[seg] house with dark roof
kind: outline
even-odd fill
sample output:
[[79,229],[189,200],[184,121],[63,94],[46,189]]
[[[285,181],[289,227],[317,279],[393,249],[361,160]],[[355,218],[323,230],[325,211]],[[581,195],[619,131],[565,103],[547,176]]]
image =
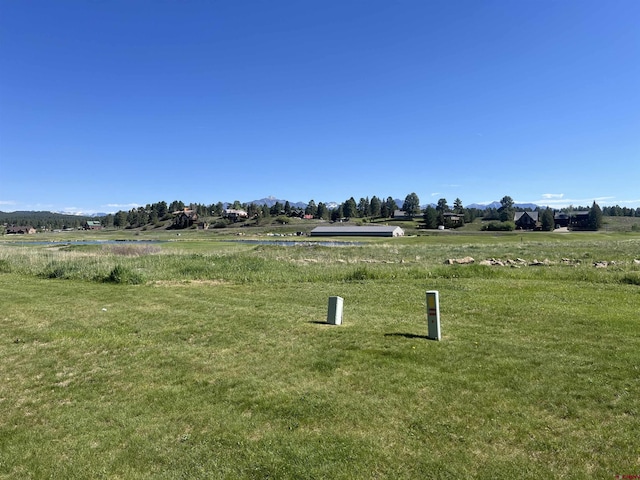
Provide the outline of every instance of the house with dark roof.
[[536,230],[542,227],[539,221],[539,212],[535,212],[515,212],[514,217],[514,221],[516,228],[524,230]]
[[198,216],[195,210],[191,210],[185,207],[182,211],[172,212],[175,216],[173,220],[172,228],[177,229],[182,229],[190,227],[198,220]]
[[30,226],[8,226],[6,230],[7,235],[8,234],[34,234],[36,233],[36,229]]

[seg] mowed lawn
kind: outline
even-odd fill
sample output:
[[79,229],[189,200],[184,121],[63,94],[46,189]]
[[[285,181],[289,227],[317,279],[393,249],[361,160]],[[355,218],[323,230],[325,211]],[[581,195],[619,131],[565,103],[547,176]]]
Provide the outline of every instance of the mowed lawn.
[[[475,240],[401,239],[345,249],[262,246],[228,250],[223,256],[205,242],[182,252],[172,248],[131,258],[95,251],[142,277],[135,285],[84,279],[70,263],[95,261],[97,268],[109,268],[87,256],[64,256],[51,271],[52,252],[20,257],[12,250],[0,259],[0,413],[0,478],[274,478],[607,478],[640,473],[640,299],[638,237],[559,242],[553,236],[523,242],[521,236]],[[451,254],[471,253],[477,260],[495,256],[502,251],[529,259],[550,257],[549,266],[515,268],[441,264]],[[443,336],[440,342],[426,339],[425,298],[426,290],[439,290]],[[343,326],[326,325],[328,296],[344,297]],[[608,251],[616,263],[607,269],[590,265],[595,251],[600,260]],[[37,255],[50,256],[39,267]]]

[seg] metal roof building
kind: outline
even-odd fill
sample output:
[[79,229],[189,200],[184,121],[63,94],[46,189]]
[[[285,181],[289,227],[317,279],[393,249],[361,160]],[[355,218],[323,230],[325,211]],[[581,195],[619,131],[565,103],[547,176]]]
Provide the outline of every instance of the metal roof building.
[[310,236],[373,236],[392,237],[403,236],[404,232],[403,229],[397,226],[350,226],[346,227],[342,226],[318,226],[310,232]]

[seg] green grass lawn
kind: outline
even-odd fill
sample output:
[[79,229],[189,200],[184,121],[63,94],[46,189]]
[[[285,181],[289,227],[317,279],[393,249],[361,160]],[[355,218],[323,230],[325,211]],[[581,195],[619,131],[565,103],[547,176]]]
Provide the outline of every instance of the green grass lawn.
[[[0,478],[19,478],[278,478],[609,478],[640,473],[640,264],[640,236],[629,234],[570,234],[432,235],[400,239],[378,239],[356,247],[244,245],[217,241],[215,236],[195,233],[152,250],[120,251],[98,246],[54,247],[0,245],[0,376]],[[425,290],[439,290],[442,319],[442,342],[426,340]],[[468,255],[480,260],[492,258],[548,261],[546,266],[513,268],[444,264],[444,260]],[[328,296],[344,297],[343,326],[326,325]],[[608,268],[594,268],[594,261],[609,261]]]

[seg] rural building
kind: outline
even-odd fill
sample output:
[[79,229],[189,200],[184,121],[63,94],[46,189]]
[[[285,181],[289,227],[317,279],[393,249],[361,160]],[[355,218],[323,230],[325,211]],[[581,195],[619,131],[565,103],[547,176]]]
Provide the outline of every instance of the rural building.
[[181,211],[174,212],[175,218],[174,216],[172,228],[181,229],[190,227],[198,220],[198,216],[195,210],[191,210],[187,208],[185,208]]
[[36,233],[36,229],[30,226],[8,226],[6,230],[7,235],[8,234],[34,234]]
[[406,212],[407,211],[396,209],[398,210],[394,210],[393,214],[393,218],[398,220],[402,220],[403,219],[409,220],[413,219],[416,215],[413,215]]
[[391,237],[403,236],[404,232],[402,228],[395,226],[350,226],[346,227],[342,226],[320,226],[313,229],[310,233],[311,236],[368,236]]
[[559,212],[554,215],[554,222],[556,227],[565,227],[584,228],[588,228],[589,224],[589,211],[574,211],[569,213],[565,212]]
[[570,223],[570,215],[564,212],[557,212],[554,216],[554,223],[556,228],[564,227],[568,227]]
[[463,219],[464,219],[464,215],[456,213],[448,212],[443,214],[443,217],[447,225],[454,226],[460,225]]
[[223,218],[229,219],[230,220],[234,222],[236,222],[241,219],[245,219],[248,218],[248,214],[246,211],[238,209],[225,209],[223,213]]
[[514,222],[517,228],[524,230],[535,230],[541,228],[541,225],[539,221],[539,212],[515,212],[514,217]]
[[86,221],[83,227],[86,230],[99,230],[103,228],[101,222],[99,221]]
[[570,215],[571,219],[570,220],[570,226],[576,228],[580,229],[584,229],[589,228],[589,217],[590,211],[573,211]]

